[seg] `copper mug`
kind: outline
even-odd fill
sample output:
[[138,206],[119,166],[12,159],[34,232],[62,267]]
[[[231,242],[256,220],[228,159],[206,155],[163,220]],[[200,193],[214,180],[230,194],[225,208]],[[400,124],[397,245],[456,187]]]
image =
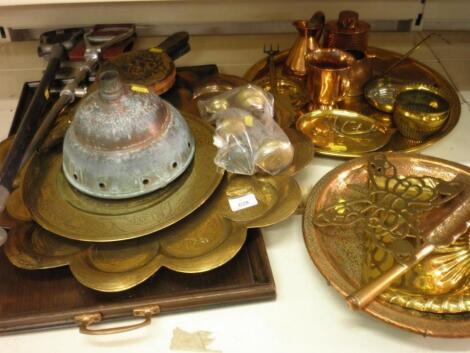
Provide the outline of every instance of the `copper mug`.
[[336,107],[337,102],[343,100],[349,91],[351,85],[350,74],[351,68],[355,61],[354,56],[344,51],[334,48],[327,48],[323,49],[318,49],[306,55],[307,69],[307,88],[310,100],[309,110],[322,109],[332,109]]

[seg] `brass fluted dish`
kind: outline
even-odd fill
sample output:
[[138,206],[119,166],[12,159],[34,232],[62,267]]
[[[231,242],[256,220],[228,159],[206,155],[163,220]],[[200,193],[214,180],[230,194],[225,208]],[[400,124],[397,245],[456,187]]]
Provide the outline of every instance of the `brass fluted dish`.
[[194,160],[187,170],[176,180],[166,187],[155,192],[128,200],[110,200],[100,199],[85,195],[72,187],[64,177],[61,166],[62,158],[60,150],[56,149],[34,157],[29,166],[25,175],[23,187],[23,199],[35,222],[52,232],[74,240],[97,242],[122,241],[153,233],[173,224],[190,214],[207,200],[222,179],[223,171],[214,165],[213,160],[216,150],[212,143],[212,128],[198,118],[186,114],[187,121],[196,139],[196,151]]
[[[406,258],[418,245],[422,228],[420,224],[423,215],[428,214],[458,193],[463,184],[468,186],[470,168],[440,159],[419,155],[399,153],[376,153],[349,161],[336,168],[322,178],[312,191],[308,199],[304,216],[304,238],[309,253],[316,266],[337,291],[345,297],[354,292],[372,279],[376,278],[402,258]],[[470,321],[467,316],[470,306],[470,291],[467,278],[470,272],[469,261],[470,256],[469,235],[465,235],[456,244],[440,248],[399,282],[395,283],[376,300],[363,309],[368,313],[392,325],[425,335],[445,337],[468,337],[470,333]]]
[[[89,243],[66,239],[51,233],[32,223],[18,223],[12,230],[5,247],[5,252],[10,261],[19,268],[34,270],[65,266],[69,266],[76,279],[87,287],[104,292],[116,292],[131,288],[146,280],[164,266],[177,272],[192,273],[209,271],[224,264],[234,257],[244,244],[247,233],[247,228],[268,226],[286,219],[296,210],[301,198],[300,190],[294,179],[289,176],[282,177],[260,176],[255,177],[228,175],[211,198],[200,208],[190,215],[169,228],[142,238],[110,243]],[[257,205],[237,211],[232,211],[228,200],[252,193],[257,201]]]
[[[401,82],[421,82],[424,84],[437,87],[444,95],[449,102],[450,108],[449,117],[439,131],[431,136],[427,137],[421,141],[410,140],[400,134],[395,133],[387,144],[380,149],[380,151],[401,151],[408,152],[420,150],[433,144],[447,135],[456,125],[460,117],[461,108],[459,99],[455,90],[447,80],[438,73],[427,66],[415,60],[408,58],[393,70],[392,78]],[[392,116],[376,109],[367,103],[363,96],[351,97],[344,101],[339,103],[338,108],[353,111],[376,119],[380,121],[392,124]],[[379,74],[383,72],[394,63],[401,59],[403,55],[379,48],[369,47],[367,50],[367,55],[371,62],[372,68],[375,73]],[[268,69],[266,63],[266,59],[263,59],[253,65],[244,75],[245,79],[254,82],[268,76]],[[283,51],[275,56],[276,70],[281,76],[284,63],[288,55],[288,51]],[[334,156],[347,158],[351,157],[339,151]],[[302,88],[306,93],[306,86]],[[319,155],[324,152],[318,151]]]

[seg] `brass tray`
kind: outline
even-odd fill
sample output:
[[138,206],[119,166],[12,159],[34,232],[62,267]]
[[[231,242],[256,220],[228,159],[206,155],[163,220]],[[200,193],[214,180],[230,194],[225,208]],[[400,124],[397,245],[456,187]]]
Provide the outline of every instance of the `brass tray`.
[[103,200],[84,195],[71,187],[63,175],[61,167],[62,162],[61,153],[59,148],[33,158],[25,174],[23,186],[23,199],[34,220],[43,227],[52,232],[74,240],[97,242],[122,241],[153,233],[171,225],[186,217],[205,202],[214,191],[222,178],[224,172],[212,163],[216,150],[212,143],[212,128],[200,119],[184,113],[189,125],[193,132],[196,142],[196,151],[194,159],[187,171],[167,187],[147,195],[129,200]]
[[[419,82],[433,85],[442,90],[446,98],[450,104],[450,112],[448,120],[440,131],[433,135],[426,138],[422,141],[415,141],[407,139],[397,132],[393,134],[389,142],[382,148],[377,151],[402,151],[407,152],[420,150],[433,144],[448,134],[456,125],[460,117],[461,108],[459,99],[454,89],[445,78],[438,73],[427,66],[415,60],[408,58],[393,70],[393,77],[402,81],[413,82]],[[392,124],[391,115],[377,110],[368,104],[363,96],[349,98],[339,104],[339,109],[351,110],[376,119],[387,124]],[[371,60],[374,73],[379,74],[395,62],[404,57],[400,54],[379,48],[369,47],[367,53],[369,59]],[[265,58],[252,66],[244,75],[245,79],[255,82],[268,74],[268,69]],[[274,59],[277,66],[278,75],[282,75],[282,71],[283,65],[288,55],[288,51],[283,51],[276,55]],[[340,157],[345,158],[361,156],[363,154],[357,154],[353,156],[339,152],[333,154],[327,153],[330,156]],[[299,80],[298,83],[303,85],[305,90],[305,83]],[[318,154],[322,154],[322,150],[318,150]]]
[[[145,237],[121,242],[101,243],[88,243],[66,239],[51,233],[33,223],[18,223],[10,232],[5,248],[5,253],[11,263],[20,268],[31,270],[46,269],[64,266],[69,266],[72,273],[79,282],[92,289],[105,292],[119,292],[133,287],[143,282],[163,267],[182,273],[194,273],[205,272],[221,266],[234,257],[245,243],[248,228],[256,228],[268,226],[281,221],[293,214],[301,199],[300,189],[293,178],[264,176],[253,177],[228,175],[212,197],[200,208],[190,215],[169,228]],[[228,200],[251,193],[255,195],[258,205],[237,211],[231,211]]]
[[[360,288],[364,269],[364,265],[368,255],[366,237],[358,233],[358,227],[353,225],[330,229],[317,226],[318,222],[318,216],[320,212],[342,200],[346,200],[353,195],[357,198],[358,186],[366,187],[369,179],[367,169],[368,161],[375,156],[384,155],[391,164],[396,167],[397,175],[424,177],[437,180],[450,181],[459,176],[470,177],[470,168],[458,164],[427,156],[392,152],[384,154],[372,154],[367,157],[359,158],[346,162],[328,173],[316,184],[307,201],[303,222],[304,239],[309,253],[315,265],[327,280],[344,298]],[[391,293],[389,289],[378,299],[369,304],[364,310],[376,318],[395,326],[424,335],[443,337],[470,337],[470,317],[467,312],[455,314],[441,314],[415,310],[389,303]],[[426,299],[433,302],[433,297],[420,296]],[[389,186],[398,185],[392,181]],[[406,295],[406,291],[401,291],[401,295]],[[343,212],[338,207],[337,212]],[[348,219],[345,212],[344,219]],[[402,179],[398,178],[399,184]]]
[[318,154],[335,156],[339,152],[344,156],[354,157],[358,153],[365,153],[377,150],[387,144],[393,134],[394,130],[377,121],[374,119],[355,112],[337,109],[331,110],[318,110],[302,115],[297,121],[296,125],[297,129],[307,136],[314,142]]

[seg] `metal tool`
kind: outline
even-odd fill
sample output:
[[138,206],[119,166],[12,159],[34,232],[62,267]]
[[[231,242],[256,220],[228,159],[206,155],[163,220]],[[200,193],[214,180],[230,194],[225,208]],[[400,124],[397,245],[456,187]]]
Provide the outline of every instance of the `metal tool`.
[[[399,263],[396,264],[382,275],[346,298],[351,307],[355,309],[360,309],[366,306],[391,285],[396,280],[400,278],[434,251],[439,246],[448,246],[452,244],[468,231],[470,224],[470,198],[468,192],[464,191],[462,195],[451,201],[449,206],[441,209],[440,217],[435,216],[422,222],[431,229],[425,233],[423,237],[424,243],[415,253]],[[442,213],[446,213],[443,217]]]
[[55,78],[55,74],[60,66],[61,61],[64,59],[67,49],[72,47],[76,43],[83,33],[83,31],[77,30],[71,30],[60,37],[63,41],[52,44],[48,47],[43,47],[38,52],[48,55],[49,60],[46,69],[16,134],[15,138],[0,171],[0,212],[3,212],[8,197],[12,188],[13,181],[19,171],[24,154],[36,130],[40,123],[42,115],[45,109],[50,97],[49,87]]
[[[128,32],[119,34],[108,41],[100,44],[95,44],[91,43],[88,37],[88,33],[84,35],[85,43],[87,44],[85,56],[85,63],[80,66],[79,74],[61,91],[59,100],[54,104],[39,126],[37,116],[42,113],[42,109],[38,110],[37,104],[43,104],[43,99],[48,99],[49,95],[48,86],[53,80],[55,71],[58,67],[64,51],[63,46],[59,44],[55,45],[52,49],[48,67],[44,76],[36,91],[33,101],[28,110],[19,128],[14,141],[0,172],[0,212],[3,212],[8,198],[12,189],[13,181],[17,174],[21,166],[40,146],[56,117],[63,108],[74,101],[75,97],[75,90],[80,83],[92,72],[96,69],[100,58],[100,54],[102,50],[130,37],[134,34],[134,29],[130,28]],[[6,234],[4,231],[0,236],[0,246],[6,239]]]
[[388,74],[398,66],[404,62],[409,56],[413,54],[413,52],[417,49],[425,42],[430,38],[433,36],[440,36],[439,34],[435,33],[431,33],[421,40],[416,44],[409,50],[397,61],[387,68],[379,77],[382,77],[387,75]]
[[263,52],[268,55],[267,62],[268,62],[271,91],[273,94],[277,93],[277,77],[275,64],[274,59],[275,55],[279,53],[280,52],[279,45],[278,43],[277,48],[278,49],[273,49],[272,43],[269,48],[268,50],[266,46],[263,47]]

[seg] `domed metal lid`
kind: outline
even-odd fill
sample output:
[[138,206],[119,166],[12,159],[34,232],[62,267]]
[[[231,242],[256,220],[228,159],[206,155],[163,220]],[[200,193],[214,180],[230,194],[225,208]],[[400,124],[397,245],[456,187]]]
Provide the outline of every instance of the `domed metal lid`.
[[63,171],[68,181],[77,189],[93,196],[108,198],[125,198],[144,194],[165,186],[183,172],[189,164],[194,154],[194,142],[193,137],[184,119],[177,110],[144,86],[122,85],[117,71],[105,71],[100,76],[100,88],[83,99],[76,111],[74,119],[64,139]]

